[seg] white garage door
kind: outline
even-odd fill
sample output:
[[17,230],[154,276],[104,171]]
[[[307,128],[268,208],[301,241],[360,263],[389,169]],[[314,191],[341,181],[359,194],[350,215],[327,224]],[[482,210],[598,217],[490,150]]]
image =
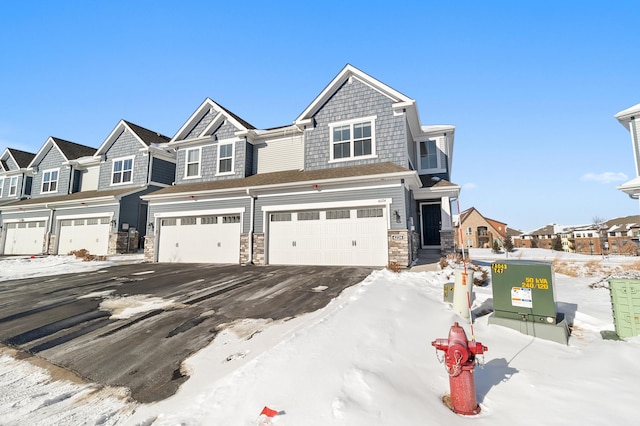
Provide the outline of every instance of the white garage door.
[[203,263],[239,263],[240,253],[241,214],[189,216],[184,217],[164,218],[160,220],[158,262]]
[[99,217],[97,218],[65,219],[60,221],[58,241],[58,254],[65,254],[83,249],[94,255],[106,255],[108,250],[108,245],[110,229],[110,217]]
[[269,224],[268,263],[273,264],[331,265],[378,266],[386,266],[388,261],[387,220],[385,216],[386,209],[382,207],[285,212],[269,213]]
[[6,223],[6,235],[4,251],[5,254],[28,254],[30,255],[43,253],[43,245],[45,234],[45,221],[26,221],[17,223]]

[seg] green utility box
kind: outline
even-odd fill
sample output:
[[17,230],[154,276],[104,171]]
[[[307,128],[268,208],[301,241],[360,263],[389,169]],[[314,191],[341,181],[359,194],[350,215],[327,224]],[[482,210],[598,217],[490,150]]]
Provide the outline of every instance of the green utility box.
[[609,284],[616,334],[621,338],[631,337],[640,335],[640,280],[619,278],[608,280]]
[[557,312],[556,307],[553,265],[549,262],[513,259],[492,262],[491,270],[494,312],[489,318],[489,324],[496,324],[515,329],[526,334],[566,344],[568,343],[569,329],[563,314]]

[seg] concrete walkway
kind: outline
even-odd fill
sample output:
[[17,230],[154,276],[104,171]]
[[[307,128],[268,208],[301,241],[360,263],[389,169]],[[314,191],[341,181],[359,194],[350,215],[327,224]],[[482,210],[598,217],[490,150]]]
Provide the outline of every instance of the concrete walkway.
[[433,250],[423,249],[418,251],[418,258],[414,265],[408,269],[413,272],[430,271],[439,271],[439,262],[441,258],[440,250],[436,249]]

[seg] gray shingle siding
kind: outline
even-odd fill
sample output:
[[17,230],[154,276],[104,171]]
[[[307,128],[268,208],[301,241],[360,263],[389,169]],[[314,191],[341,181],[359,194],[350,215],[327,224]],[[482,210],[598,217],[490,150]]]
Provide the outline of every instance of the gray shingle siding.
[[176,165],[174,163],[157,158],[153,158],[152,164],[151,181],[162,184],[170,185],[174,182],[176,169]]
[[214,135],[218,137],[219,140],[232,138],[235,137],[235,133],[239,130],[226,119],[219,128],[215,130]]
[[6,162],[9,167],[9,170],[16,170],[20,168],[16,163],[11,156],[8,156]]
[[[147,177],[149,157],[139,151],[143,147],[137,138],[127,129],[122,132],[106,153],[105,159],[100,166],[100,174],[98,186],[98,190],[107,190],[119,187],[132,186],[138,186],[147,184]],[[132,182],[127,184],[111,185],[112,179],[113,161],[121,158],[134,156]]]
[[[389,161],[408,168],[406,140],[407,141],[405,116],[394,116],[392,109],[392,100],[355,78],[350,83],[346,81],[315,115],[315,128],[305,132],[305,169],[310,170]],[[340,121],[373,116],[377,117],[375,121],[376,158],[330,163],[330,143],[329,124]]]
[[204,130],[213,120],[218,113],[214,111],[208,111],[201,119],[187,135],[184,139],[196,138],[200,136],[200,135]]
[[[66,160],[55,147],[51,147],[37,166],[38,172],[34,175],[32,195],[33,198],[55,195],[67,194],[69,190],[69,185],[71,170],[70,166],[64,166],[62,165]],[[44,171],[58,169],[58,176],[57,191],[41,194]]]

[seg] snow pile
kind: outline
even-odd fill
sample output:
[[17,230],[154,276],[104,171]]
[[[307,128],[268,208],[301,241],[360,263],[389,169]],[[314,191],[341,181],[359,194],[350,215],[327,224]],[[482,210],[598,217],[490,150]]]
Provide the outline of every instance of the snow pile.
[[[362,283],[347,290],[323,310],[287,322],[275,324],[248,339],[235,339],[231,331],[219,335],[213,343],[185,362],[192,377],[173,398],[140,408],[126,424],[139,425],[211,424],[244,425],[256,424],[262,408],[267,406],[282,413],[271,420],[276,425],[379,425],[466,424],[468,419],[454,414],[441,403],[442,396],[449,392],[448,377],[430,344],[435,338],[446,337],[453,321],[464,323],[442,300],[442,285],[446,278],[445,272],[395,273],[381,271],[373,274]],[[488,326],[486,316],[478,318],[475,324],[476,339],[488,347],[484,368],[475,369],[477,393],[483,412],[473,421],[479,425],[544,424],[626,424],[632,416],[640,369],[630,367],[640,348],[640,337],[625,342],[602,340],[599,331],[613,329],[608,290],[590,288],[588,278],[570,279],[560,277],[556,283],[560,307],[577,307],[574,317],[575,330],[568,346],[534,338],[500,326]],[[477,288],[473,311],[483,308],[492,297],[490,288]]]
[[[386,270],[375,272],[358,285],[349,288],[321,310],[287,320],[245,319],[223,326],[212,344],[185,361],[183,368],[191,376],[173,397],[153,404],[139,406],[97,391],[90,393],[86,385],[45,379],[28,363],[0,356],[0,424],[62,425],[91,424],[146,426],[177,425],[354,425],[420,425],[431,424],[497,426],[520,424],[564,425],[569,424],[633,424],[640,371],[635,365],[640,348],[640,336],[621,341],[603,340],[599,332],[614,329],[609,290],[592,284],[603,276],[569,276],[557,273],[555,283],[558,309],[574,324],[568,346],[528,336],[507,328],[489,324],[485,313],[493,307],[491,286],[475,287],[473,305],[475,338],[489,349],[474,374],[481,413],[472,419],[454,414],[440,401],[449,391],[448,376],[430,341],[446,337],[454,321],[464,326],[470,339],[471,327],[443,301],[443,283],[450,281],[451,271],[393,273]],[[279,413],[273,418],[259,416],[265,406]],[[571,262],[581,265],[591,260],[578,256],[567,256]],[[492,255],[488,251],[471,255],[489,261]],[[625,266],[624,259],[603,260]]]
[[0,281],[15,279],[71,273],[78,273],[92,271],[114,265],[113,261],[84,261],[73,256],[65,255],[57,255],[55,256],[23,257],[15,257],[2,259],[0,271]]

